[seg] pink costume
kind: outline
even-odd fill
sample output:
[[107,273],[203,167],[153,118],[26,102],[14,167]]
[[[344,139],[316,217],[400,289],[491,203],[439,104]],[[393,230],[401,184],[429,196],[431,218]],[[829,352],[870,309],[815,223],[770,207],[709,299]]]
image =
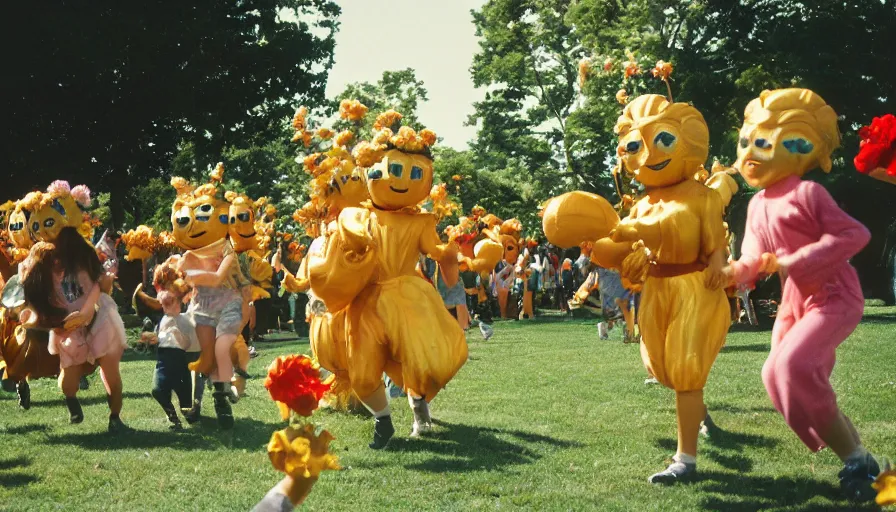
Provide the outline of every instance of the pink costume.
[[[60,356],[60,365],[62,369],[86,363],[94,364],[96,360],[108,355],[120,358],[127,345],[125,329],[115,302],[108,294],[100,293],[96,314],[90,324],[68,332],[58,329],[51,331],[50,335],[49,352]],[[55,285],[58,301],[64,305],[67,311],[72,312],[80,310],[94,284],[86,272],[81,271],[78,276],[69,276],[57,275]]]
[[749,205],[741,260],[732,264],[736,280],[743,285],[757,280],[762,253],[773,253],[780,259],[790,259],[788,275],[784,277],[783,296],[773,331],[771,352],[763,368],[762,377],[772,402],[791,428],[812,451],[825,447],[820,437],[837,413],[836,397],[829,381],[834,365],[836,348],[855,330],[863,315],[864,301],[856,271],[848,260],[863,249],[870,239],[870,234],[864,226],[841,210],[821,185],[791,176],[754,195]]

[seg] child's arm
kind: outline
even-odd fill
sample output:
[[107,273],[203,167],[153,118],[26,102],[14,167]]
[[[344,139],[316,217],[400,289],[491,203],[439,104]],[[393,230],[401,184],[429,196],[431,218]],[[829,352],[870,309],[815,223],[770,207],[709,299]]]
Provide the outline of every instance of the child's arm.
[[753,284],[761,274],[770,273],[769,270],[776,270],[770,266],[774,258],[768,255],[771,249],[764,244],[761,230],[764,226],[764,220],[760,220],[755,212],[757,208],[754,203],[755,198],[749,203],[744,237],[741,247],[741,257],[737,260],[732,262],[725,268],[725,272],[731,280],[738,284]]
[[218,268],[215,272],[206,272],[208,271],[198,272],[186,276],[186,281],[193,286],[201,286],[213,288],[220,287],[222,283],[226,280],[231,270],[231,266],[236,263],[234,254],[230,254],[225,256]]
[[85,301],[80,310],[73,312],[66,317],[63,327],[65,331],[71,331],[89,323],[92,319],[96,311],[96,306],[102,292],[98,283],[94,283],[87,295]]

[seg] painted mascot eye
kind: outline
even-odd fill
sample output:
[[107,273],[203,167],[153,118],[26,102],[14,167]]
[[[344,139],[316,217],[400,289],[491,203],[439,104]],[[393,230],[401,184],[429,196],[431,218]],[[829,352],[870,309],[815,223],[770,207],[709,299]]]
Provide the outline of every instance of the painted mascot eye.
[[803,154],[809,154],[813,151],[814,145],[808,140],[801,138],[793,139],[784,140],[782,144],[790,153]]
[[373,180],[378,180],[383,178],[383,174],[381,170],[377,169],[372,169],[368,171],[368,179]]
[[237,218],[242,222],[248,222],[250,219],[250,214],[247,212],[242,212],[237,215]]
[[674,135],[666,131],[662,131],[654,137],[654,145],[659,149],[665,152],[670,152],[674,149],[677,139]]
[[49,218],[44,221],[44,227],[49,228],[53,227],[55,224],[55,220],[51,218]]
[[421,180],[423,175],[423,169],[417,166],[413,166],[411,172],[411,180]]
[[754,144],[757,148],[764,149],[769,149],[773,146],[772,145],[767,139],[761,138],[759,138],[755,140]]
[[631,154],[637,153],[640,150],[641,146],[641,142],[639,141],[630,141],[625,146],[625,151]]
[[399,163],[394,162],[389,164],[389,173],[393,176],[397,178],[401,178],[403,173],[403,165]]

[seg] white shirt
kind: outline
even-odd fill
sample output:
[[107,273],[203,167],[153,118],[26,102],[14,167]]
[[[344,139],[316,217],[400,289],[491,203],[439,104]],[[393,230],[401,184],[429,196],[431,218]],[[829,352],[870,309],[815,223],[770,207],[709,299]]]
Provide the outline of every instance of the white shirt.
[[176,348],[184,350],[188,352],[199,352],[200,348],[195,325],[191,315],[187,314],[179,314],[176,316],[165,315],[161,321],[159,326],[158,337],[158,348]]

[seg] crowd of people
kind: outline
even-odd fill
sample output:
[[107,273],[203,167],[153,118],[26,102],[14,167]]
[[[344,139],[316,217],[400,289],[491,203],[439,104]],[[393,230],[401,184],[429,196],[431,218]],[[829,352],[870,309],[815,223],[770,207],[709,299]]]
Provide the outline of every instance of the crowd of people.
[[[174,430],[199,419],[206,379],[210,384],[218,426],[229,430],[237,424],[232,407],[242,397],[256,338],[281,288],[294,311],[306,296],[304,312],[293,311],[292,321],[307,325],[312,355],[326,377],[328,403],[364,406],[374,418],[370,449],[385,450],[396,433],[391,412],[392,387],[406,397],[413,415],[410,436],[425,436],[434,428],[429,405],[469,358],[465,332],[477,324],[486,341],[494,335],[493,319],[533,320],[538,306],[568,313],[583,307],[603,314],[596,336],[604,339],[615,325],[624,324],[623,341],[638,343],[649,381],[674,389],[679,443],[672,463],[647,479],[656,485],[692,481],[697,475],[697,433],[712,423],[702,395],[709,373],[738,311],[737,303],[758,279],[777,273],[783,278],[783,297],[762,377],[771,400],[796,435],[813,452],[828,445],[843,460],[840,483],[850,498],[867,500],[880,469],[848,417],[840,410],[830,380],[836,350],[862,319],[863,301],[856,274],[848,261],[870,240],[868,231],[838,208],[824,188],[801,177],[812,168],[831,169],[831,153],[840,141],[834,110],[810,90],[766,91],[746,108],[735,168],[759,193],[752,199],[740,253],[736,258],[723,214],[738,186],[727,168],[704,169],[709,147],[707,124],[695,106],[647,94],[629,101],[617,123],[619,172],[632,174],[644,189],[617,208],[595,194],[572,192],[549,200],[543,212],[544,243],[537,227],[527,239],[519,219],[501,220],[478,205],[465,210],[449,198],[444,184],[433,186],[433,131],[412,129],[392,109],[377,116],[373,138],[358,142],[353,131],[310,130],[305,108],[294,117],[295,139],[305,145],[310,201],[291,216],[308,243],[307,249],[275,225],[276,207],[223,188],[223,164],[215,167],[208,183],[196,185],[175,177],[170,230],[159,233],[144,225],[121,235],[124,258],[144,262],[145,291],[139,286],[134,295],[138,308],[150,314],[141,341],[157,347],[151,391]],[[99,369],[109,402],[109,433],[123,432],[121,361],[127,342],[119,307],[111,297],[119,260],[104,234],[94,242],[89,190],[60,181],[7,206],[0,330],[4,377],[15,385],[23,409],[30,407],[28,380],[56,376],[72,423],[85,419],[77,395],[85,376]],[[259,509],[286,509],[304,499],[322,469],[304,467],[269,494]],[[368,108],[348,99],[340,107],[340,117],[358,127]]]

